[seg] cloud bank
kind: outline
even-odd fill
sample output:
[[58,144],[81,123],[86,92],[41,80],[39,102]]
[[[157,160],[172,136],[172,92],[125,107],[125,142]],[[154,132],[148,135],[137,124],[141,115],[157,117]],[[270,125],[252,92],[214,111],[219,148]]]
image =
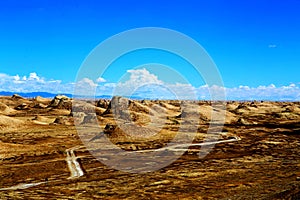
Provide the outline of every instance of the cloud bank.
[[128,70],[129,75],[129,80],[119,83],[115,83],[107,82],[104,78],[100,77],[96,80],[92,80],[88,78],[84,78],[76,83],[72,82],[64,83],[60,80],[47,79],[38,75],[37,73],[33,72],[27,76],[11,75],[0,73],[0,91],[29,93],[30,92],[38,92],[61,93],[74,94],[74,89],[76,85],[77,94],[88,96],[91,96],[95,94],[98,96],[105,95],[117,95],[132,96],[141,98],[156,99],[190,99],[211,100],[210,91],[222,91],[226,93],[226,100],[264,100],[287,101],[300,101],[300,83],[277,87],[273,84],[267,86],[251,87],[242,85],[238,87],[230,88],[215,86],[211,86],[205,85],[197,88],[192,86],[192,85],[179,83],[173,84],[166,83],[159,79],[156,75],[152,74],[146,69],[136,69],[134,70]]

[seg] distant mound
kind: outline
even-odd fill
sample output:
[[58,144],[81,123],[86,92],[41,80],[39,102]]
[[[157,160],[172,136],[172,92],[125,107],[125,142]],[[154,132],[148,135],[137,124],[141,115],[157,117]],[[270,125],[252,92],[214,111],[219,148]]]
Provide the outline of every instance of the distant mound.
[[15,95],[12,95],[12,99],[16,100],[21,99],[25,99],[23,97],[17,94],[13,94]]
[[106,116],[111,116],[113,115],[120,116],[127,119],[126,117],[128,117],[127,113],[124,113],[127,111],[129,103],[129,99],[118,96],[114,96],[107,107],[107,108],[103,114],[101,115]]
[[75,112],[82,112],[86,114],[89,113],[95,113],[99,115],[103,113],[105,110],[104,108],[100,107],[98,107],[94,105],[91,103],[86,102],[77,100],[73,102],[72,109],[72,113]]
[[17,128],[24,124],[25,123],[21,120],[6,116],[2,115],[0,115],[0,130],[13,129]]
[[40,115],[36,116],[33,120],[34,123],[38,124],[42,124],[47,125],[54,122],[55,120],[55,119],[42,116],[38,116]]
[[131,122],[133,121],[142,124],[146,124],[155,121],[159,121],[161,117],[165,119],[166,119],[165,113],[168,111],[162,106],[149,101],[145,101],[133,100],[123,97],[118,96],[114,96],[110,102],[109,103],[106,110],[102,114],[103,117],[113,117],[118,120],[123,120],[127,122]]
[[[62,116],[61,117],[57,117],[53,123],[55,124],[66,125],[74,125],[74,119],[72,117]],[[81,120],[82,122],[83,120],[83,119]],[[84,116],[82,117],[84,118]]]
[[159,131],[160,130],[153,127],[145,127],[133,124],[123,124],[117,125],[107,124],[104,129],[104,134],[108,135],[110,139],[114,139],[112,138],[119,139],[135,139],[133,140],[149,138],[155,136]]
[[96,106],[104,109],[107,109],[109,104],[109,100],[104,99],[100,99],[97,103]]
[[59,109],[63,109],[70,110],[72,109],[72,102],[70,98],[64,95],[59,95],[55,96],[53,100],[50,103],[48,107]]
[[0,102],[0,114],[4,114],[5,115],[15,112],[15,110],[9,107],[5,104]]
[[38,103],[49,104],[50,102],[50,100],[46,98],[40,97],[42,96],[37,96],[36,98],[35,96],[35,101]]

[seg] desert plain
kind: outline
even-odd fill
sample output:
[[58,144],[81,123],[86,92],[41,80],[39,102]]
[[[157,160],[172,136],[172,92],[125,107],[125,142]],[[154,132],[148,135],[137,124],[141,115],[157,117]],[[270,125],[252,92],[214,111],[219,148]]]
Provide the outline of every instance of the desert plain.
[[[221,102],[224,107],[213,106],[213,102],[207,101],[152,100],[131,100],[119,97],[108,99],[77,101],[61,95],[49,100],[41,97],[25,98],[18,95],[7,97],[0,97],[0,199],[233,199],[300,199],[300,102],[238,101]],[[137,167],[137,161],[113,152],[103,139],[106,139],[125,152],[145,154],[145,158],[139,159],[142,166]],[[146,152],[157,152],[155,162],[164,162],[170,156],[179,154],[178,158],[169,164],[156,170],[152,170],[155,163],[147,161]],[[190,144],[178,144],[166,145],[182,132],[186,136],[193,135]],[[91,141],[102,149],[99,160],[86,145],[85,141]],[[115,166],[106,165],[102,160],[116,159]],[[223,118],[212,121],[212,113]],[[126,163],[124,170],[119,170],[119,163]],[[124,107],[115,109],[112,102]],[[205,156],[199,156],[199,152],[204,152]],[[164,156],[163,152],[171,153]],[[206,140],[213,137],[211,141]]]

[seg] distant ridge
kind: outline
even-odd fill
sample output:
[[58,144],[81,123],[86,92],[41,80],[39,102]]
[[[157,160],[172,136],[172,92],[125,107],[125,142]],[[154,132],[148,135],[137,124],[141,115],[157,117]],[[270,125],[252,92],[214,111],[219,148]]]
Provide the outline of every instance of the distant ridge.
[[[100,95],[93,97],[91,96],[75,95],[64,93],[59,93],[53,94],[55,93],[41,92],[31,92],[27,93],[21,92],[11,92],[1,91],[0,94],[0,96],[11,96],[15,94],[17,94],[23,97],[28,98],[34,98],[38,96],[40,96],[44,98],[53,98],[57,95],[64,95],[70,98],[88,99],[93,99],[91,98],[100,99],[111,99],[112,97],[112,95]],[[151,100],[151,98],[146,98],[139,96],[129,96],[131,97],[126,97],[128,98],[138,100],[148,99]]]
[[[44,98],[53,98],[58,95],[64,95],[70,98],[74,98],[72,97],[79,98],[94,98],[92,97],[82,96],[69,94],[65,93],[59,93],[53,94],[55,93],[41,92],[30,92],[26,93],[22,92],[11,92],[1,91],[0,94],[0,96],[13,96],[11,95],[17,94],[23,97],[28,98],[34,98],[38,96],[40,96]],[[102,95],[98,96],[95,96],[96,99],[110,99],[113,97],[110,95]],[[132,97],[130,98],[141,99],[138,97]]]
[[[96,99],[112,99],[113,95],[100,95],[93,97],[94,96],[74,95],[66,93],[58,93],[38,92],[27,92],[29,93],[21,92],[12,92],[0,91],[0,96],[11,96],[15,94],[17,94],[25,98],[34,98],[38,96],[40,96],[44,98],[53,98],[58,95],[64,95],[70,98],[87,99],[87,100]],[[237,98],[233,99],[229,97],[225,100],[230,101],[241,101],[239,102],[248,101],[270,101],[291,102],[300,102],[296,100],[291,100],[291,97],[287,96],[284,96],[286,97],[280,99],[272,98],[271,97],[267,99],[260,98],[254,99],[247,99]],[[160,98],[159,97],[153,98],[144,96],[137,94],[139,95],[129,96],[122,96],[133,100],[173,100],[164,97]],[[199,99],[197,100],[202,100],[207,101],[207,99]],[[185,99],[188,100],[190,99]]]
[[[40,96],[44,98],[52,98],[56,96],[57,94],[50,93],[46,92],[32,92],[28,93],[20,92],[9,92],[1,91],[0,94],[0,96],[11,96],[15,94],[17,94],[23,97],[28,98],[33,98],[37,96]],[[63,94],[59,93],[59,94],[67,96],[71,98],[72,96],[72,94]]]

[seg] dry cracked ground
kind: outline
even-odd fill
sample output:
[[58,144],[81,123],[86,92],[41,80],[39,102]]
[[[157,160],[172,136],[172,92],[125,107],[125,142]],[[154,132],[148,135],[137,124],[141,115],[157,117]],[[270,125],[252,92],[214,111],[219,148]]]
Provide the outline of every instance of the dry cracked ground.
[[[0,199],[233,199],[300,199],[300,102],[208,102],[132,100],[116,97],[111,100],[85,101],[75,101],[64,96],[58,96],[53,99],[46,99],[39,97],[28,99],[15,95],[11,97],[0,97]],[[155,170],[156,163],[164,163],[175,156],[179,157],[168,165]],[[139,153],[143,155],[137,159],[129,153]],[[112,146],[122,149],[122,153],[111,150]],[[178,134],[183,138],[172,143]],[[88,140],[93,147],[85,148]],[[149,158],[148,152],[154,152],[153,156]],[[97,148],[99,157],[95,158]],[[198,152],[206,154],[200,157]],[[226,105],[226,111],[222,109]],[[116,161],[105,164],[112,160]]]

